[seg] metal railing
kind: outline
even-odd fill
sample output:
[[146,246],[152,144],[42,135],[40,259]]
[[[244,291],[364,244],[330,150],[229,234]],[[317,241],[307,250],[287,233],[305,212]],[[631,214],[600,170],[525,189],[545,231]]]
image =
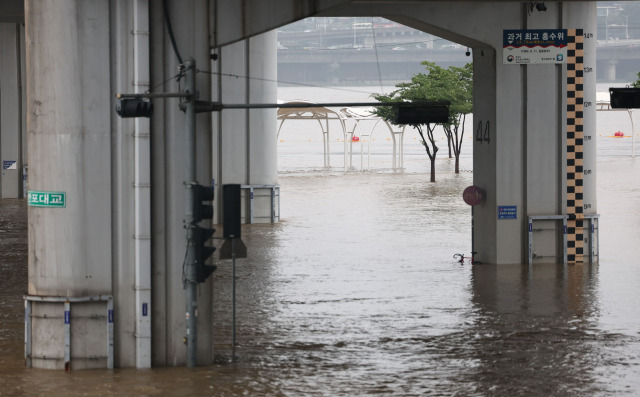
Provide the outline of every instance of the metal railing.
[[[280,185],[241,185],[241,189],[247,189],[249,194],[248,196],[249,202],[249,213],[246,219],[248,224],[254,223],[254,220],[258,218],[265,218],[268,216],[255,216],[254,203],[254,197],[270,197],[271,203],[270,223],[275,223],[279,221],[280,217]],[[255,189],[270,189],[270,195],[255,195]]]
[[[554,230],[552,229],[534,229],[533,226],[534,221],[562,221],[563,247],[563,264],[567,265],[567,225],[568,215],[535,215],[528,217],[528,264],[532,265],[534,257],[533,240],[533,234],[535,231],[546,230]],[[598,229],[595,225],[595,220],[600,218],[598,213],[593,215],[583,215],[584,219],[589,222],[589,258],[591,263],[593,263],[595,258],[599,255],[599,240]],[[594,244],[594,236],[598,237],[595,240],[597,244]]]

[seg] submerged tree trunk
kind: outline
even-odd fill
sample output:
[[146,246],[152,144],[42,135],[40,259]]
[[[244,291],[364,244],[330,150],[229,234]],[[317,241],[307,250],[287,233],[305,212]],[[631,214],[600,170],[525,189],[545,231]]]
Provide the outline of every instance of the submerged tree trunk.
[[431,159],[430,157],[430,182],[436,182],[435,175],[435,157],[434,155]]
[[427,130],[427,135],[429,143],[427,141],[420,126],[415,126],[419,133],[422,139],[423,144],[430,160],[430,182],[435,182],[435,162],[438,149],[439,150],[435,143],[434,132],[435,126],[431,127],[428,123],[426,126]]
[[458,125],[454,125],[452,131],[450,128],[450,133],[452,137],[455,160],[455,174],[459,174],[460,170],[459,166],[461,149],[464,135],[464,123],[466,118],[466,114],[463,114],[460,121]]

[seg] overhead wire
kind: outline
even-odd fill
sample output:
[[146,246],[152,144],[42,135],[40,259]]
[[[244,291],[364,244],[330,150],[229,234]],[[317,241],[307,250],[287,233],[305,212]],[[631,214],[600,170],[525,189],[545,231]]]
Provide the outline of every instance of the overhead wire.
[[294,82],[281,80],[277,79],[270,79],[257,77],[245,76],[234,74],[209,71],[201,70],[197,69],[196,72],[201,73],[209,74],[218,76],[229,77],[248,80],[254,80],[266,82],[271,82],[294,85],[312,88],[324,88],[342,91],[354,92],[359,93],[365,93],[370,94],[369,91],[358,90],[338,87],[330,87],[319,85],[315,85],[311,84]]
[[182,71],[181,71],[176,74],[168,78],[154,86],[149,88],[146,92],[146,93],[150,93],[155,89],[163,85],[169,81],[180,77],[183,73]]
[[376,39],[376,34],[374,25],[373,20],[373,15],[372,6],[370,3],[370,13],[371,29],[373,37],[374,46],[378,76],[379,77],[380,89],[381,89],[380,94],[384,94],[384,89],[383,87],[381,73],[380,64]]

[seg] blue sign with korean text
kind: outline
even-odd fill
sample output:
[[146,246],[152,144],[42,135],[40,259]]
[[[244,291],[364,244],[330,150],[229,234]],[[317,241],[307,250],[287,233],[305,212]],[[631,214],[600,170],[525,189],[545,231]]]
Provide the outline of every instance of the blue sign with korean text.
[[529,30],[503,30],[503,64],[559,64],[566,63],[567,53],[567,29],[531,29]]
[[498,206],[498,219],[517,219],[517,206]]
[[17,169],[17,161],[10,161],[4,160],[3,163],[3,170],[13,170]]

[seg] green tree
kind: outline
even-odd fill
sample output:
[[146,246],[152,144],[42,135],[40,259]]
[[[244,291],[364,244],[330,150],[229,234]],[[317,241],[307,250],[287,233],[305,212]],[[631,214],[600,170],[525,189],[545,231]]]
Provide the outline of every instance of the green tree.
[[[421,76],[415,75],[411,83],[400,83],[395,86],[399,88],[388,95],[380,94],[371,95],[380,102],[398,102],[402,101],[409,102],[423,102],[427,100],[424,89],[420,80],[424,75]],[[435,143],[434,132],[437,124],[408,124],[416,129],[419,133],[431,163],[431,174],[430,181],[435,183],[435,161],[437,153],[439,149]],[[397,125],[394,121],[394,108],[389,106],[382,106],[375,109],[374,113],[391,123]]]
[[[442,125],[447,137],[449,148],[453,147],[453,152],[455,156],[455,172],[459,174],[459,157],[461,152],[462,140],[464,136],[464,123],[466,115],[472,112],[472,63],[460,68],[456,67],[443,68],[426,61],[422,63],[426,67],[428,74],[421,73],[413,76],[410,82],[396,84],[396,90],[387,95],[381,94],[371,95],[380,102],[402,101],[411,102],[446,101],[451,103],[449,110],[450,115],[449,122]],[[439,149],[436,144],[434,135],[436,124],[410,125],[418,131],[431,163],[431,182],[435,182],[435,162],[437,153]],[[374,112],[379,116],[388,121],[393,123],[393,109],[389,107],[378,107]]]
[[635,88],[640,88],[640,72],[638,72],[637,77],[638,75],[638,79],[634,82],[632,83],[632,87]]
[[466,115],[472,112],[473,78],[473,65],[469,63],[462,67],[456,67],[452,66],[447,69],[441,68],[432,63],[426,62],[422,62],[426,66],[432,79],[439,81],[439,85],[435,86],[431,96],[435,100],[449,101],[451,104],[449,108],[450,114],[449,122],[443,125],[449,148],[449,155],[450,159],[452,147],[455,158],[455,173],[459,174],[459,162],[464,134]]

